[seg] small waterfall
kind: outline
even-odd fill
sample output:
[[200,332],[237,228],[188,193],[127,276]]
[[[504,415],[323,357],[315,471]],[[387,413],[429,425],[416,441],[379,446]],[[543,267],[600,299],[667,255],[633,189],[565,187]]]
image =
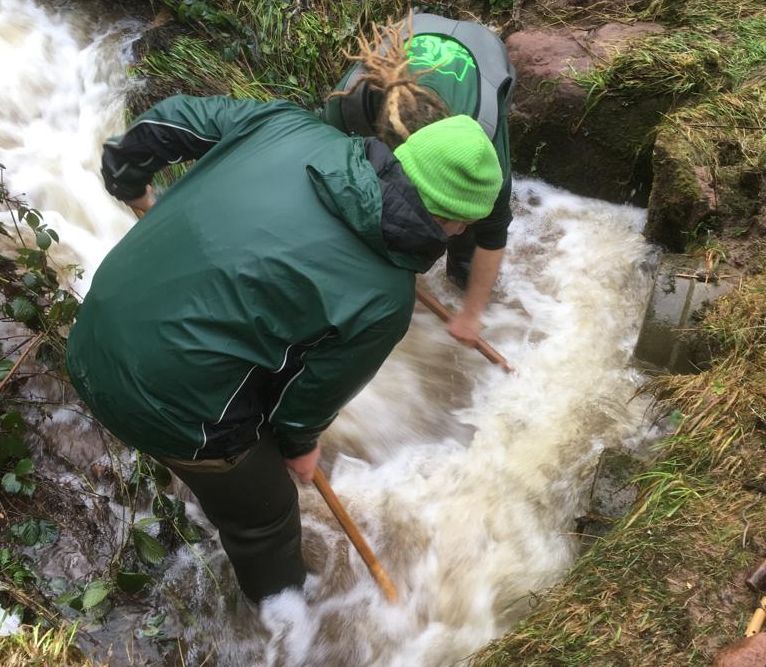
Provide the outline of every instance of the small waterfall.
[[[314,489],[300,488],[307,558],[312,570],[303,596],[290,591],[269,600],[255,613],[239,597],[228,565],[215,539],[179,549],[148,603],[167,615],[166,633],[180,637],[186,664],[297,666],[440,666],[454,664],[511,625],[527,611],[529,593],[547,587],[563,575],[578,550],[572,522],[583,510],[595,461],[603,447],[640,442],[649,436],[646,398],[633,398],[642,377],[630,364],[651,282],[644,268],[650,249],[641,237],[644,210],[580,198],[534,180],[518,179],[515,184],[515,217],[494,301],[486,315],[485,337],[506,356],[517,371],[510,376],[449,338],[440,322],[426,310],[417,309],[409,333],[374,380],[343,412],[324,438],[324,460],[335,489],[399,587],[402,602],[388,606]],[[137,27],[127,23],[105,30],[80,25],[76,14],[54,15],[25,0],[0,0],[0,54],[5,102],[0,109],[0,161],[7,166],[13,192],[22,192],[62,237],[59,263],[78,262],[86,268],[83,290],[103,256],[131,225],[131,214],[105,193],[98,173],[101,141],[121,129],[123,96],[127,85],[125,47]],[[138,614],[118,608],[108,617],[99,654],[107,653],[107,639],[115,644],[111,665],[129,664],[122,648],[140,625]],[[459,305],[460,295],[445,281],[443,262],[425,278],[428,287],[447,304]],[[133,644],[134,659],[143,650]]]
[[126,70],[130,37],[138,34],[139,25],[131,21],[118,22],[107,27],[92,25],[83,17],[78,23],[70,13],[57,15],[50,13],[28,0],[0,0],[0,60],[3,64],[0,82],[3,92],[3,103],[0,112],[0,163],[6,166],[12,194],[20,194],[43,213],[47,224],[56,230],[64,243],[62,247],[54,249],[53,256],[60,266],[77,263],[85,269],[85,282],[79,289],[86,289],[99,261],[133,223],[130,211],[105,193],[99,172],[101,145],[107,137],[120,132],[124,126],[124,95],[128,82]]

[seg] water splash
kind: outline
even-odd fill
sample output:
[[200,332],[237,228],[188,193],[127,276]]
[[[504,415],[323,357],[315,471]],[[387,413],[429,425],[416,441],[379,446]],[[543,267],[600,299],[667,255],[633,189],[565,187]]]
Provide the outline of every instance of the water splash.
[[124,95],[128,82],[126,71],[130,35],[138,34],[136,22],[119,22],[106,29],[88,26],[84,17],[78,23],[71,21],[71,14],[51,14],[28,0],[0,0],[0,60],[3,64],[2,75],[3,104],[0,110],[0,161],[7,169],[12,194],[20,194],[43,213],[46,223],[58,232],[65,244],[52,248],[52,258],[61,267],[77,262],[85,269],[85,281],[78,286],[83,291],[87,290],[90,278],[104,255],[129,228],[133,221],[129,211],[106,193],[99,174],[101,145],[108,136],[119,133],[124,125]]

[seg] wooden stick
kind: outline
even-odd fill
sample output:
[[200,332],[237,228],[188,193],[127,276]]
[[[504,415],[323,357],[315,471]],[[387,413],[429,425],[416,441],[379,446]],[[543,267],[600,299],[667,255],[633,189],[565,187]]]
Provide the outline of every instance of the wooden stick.
[[[416,285],[416,295],[419,301],[446,323],[452,318],[452,313],[434,296],[427,290],[419,285]],[[477,350],[491,362],[499,365],[505,369],[505,371],[510,373],[514,370],[507,361],[504,356],[482,338],[479,338],[475,346]]]
[[395,604],[398,599],[397,589],[377,559],[366,541],[338,499],[321,469],[317,467],[314,473],[313,482],[352,543],[360,555],[388,601]]
[[45,333],[40,333],[33,338],[26,348],[13,365],[12,367],[0,384],[0,391],[3,390],[8,382],[26,358],[38,344],[42,339]]
[[759,607],[754,612],[745,632],[745,637],[750,637],[760,632],[766,618],[766,595],[760,599]]

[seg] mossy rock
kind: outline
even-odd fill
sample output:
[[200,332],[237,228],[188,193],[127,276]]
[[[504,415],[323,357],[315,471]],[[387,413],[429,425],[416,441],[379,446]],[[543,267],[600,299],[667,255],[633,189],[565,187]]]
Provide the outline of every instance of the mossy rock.
[[600,198],[619,203],[630,202],[645,206],[649,196],[651,148],[654,129],[673,101],[667,96],[647,96],[628,99],[590,95],[587,89],[574,81],[575,77],[612,58],[629,44],[663,29],[653,24],[636,24],[629,26],[606,24],[592,30],[569,28],[530,29],[512,34],[506,41],[518,78],[510,118],[511,151],[515,171],[534,175],[579,194]]
[[700,223],[710,212],[709,205],[704,195],[690,152],[683,139],[668,129],[659,132],[655,142],[652,162],[653,177],[645,235],[650,240],[673,250],[681,251],[689,240],[697,234],[697,228]]
[[759,212],[766,189],[766,169],[752,165],[742,157],[733,141],[721,146],[709,140],[706,152],[694,146],[687,136],[671,124],[660,130],[655,143],[652,163],[653,179],[645,234],[649,240],[675,251],[683,251],[703,237],[708,230],[735,236],[745,233]]

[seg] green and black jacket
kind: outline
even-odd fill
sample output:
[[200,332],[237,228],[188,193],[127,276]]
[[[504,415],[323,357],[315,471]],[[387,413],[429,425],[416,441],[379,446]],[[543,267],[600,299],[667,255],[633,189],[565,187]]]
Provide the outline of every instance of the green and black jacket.
[[446,237],[428,213],[389,149],[379,141],[348,137],[293,104],[179,96],[167,99],[140,117],[125,134],[106,143],[102,168],[108,191],[124,201],[142,195],[154,172],[171,163],[197,158],[197,162],[108,254],[96,273],[69,338],[67,363],[74,386],[99,420],[125,443],[154,455],[190,459],[228,456],[254,443],[265,428],[272,429],[286,458],[308,453],[339,411],[372,377],[408,328],[414,301],[414,272],[426,271],[444,250]]

